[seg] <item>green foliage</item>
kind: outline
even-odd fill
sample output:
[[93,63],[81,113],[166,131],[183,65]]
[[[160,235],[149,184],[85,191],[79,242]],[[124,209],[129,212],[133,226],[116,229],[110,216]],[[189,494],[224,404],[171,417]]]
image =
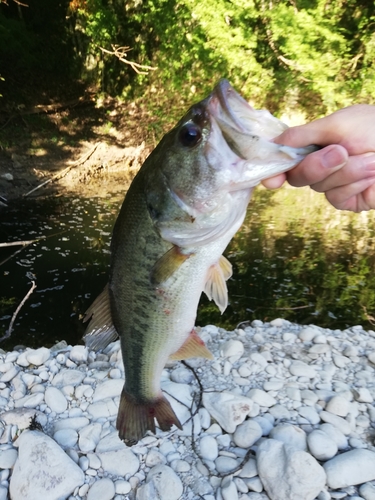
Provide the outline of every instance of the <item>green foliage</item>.
[[[77,69],[86,81],[94,82],[102,91],[128,98],[136,98],[150,106],[151,115],[160,107],[169,118],[181,107],[207,94],[217,80],[222,77],[228,78],[232,84],[258,107],[266,107],[279,114],[292,109],[302,111],[307,118],[315,117],[354,102],[375,102],[375,52],[375,4],[366,0],[293,0],[276,0],[269,2],[262,0],[135,0],[55,0],[30,0],[28,8],[21,9],[24,17],[20,20],[14,7],[0,4],[0,58],[3,76],[7,79],[10,61],[15,61],[16,67],[31,70],[41,68],[73,74]],[[111,52],[113,46],[130,47],[127,58],[140,64],[156,67],[157,71],[139,74],[112,55],[101,52],[101,47]]]

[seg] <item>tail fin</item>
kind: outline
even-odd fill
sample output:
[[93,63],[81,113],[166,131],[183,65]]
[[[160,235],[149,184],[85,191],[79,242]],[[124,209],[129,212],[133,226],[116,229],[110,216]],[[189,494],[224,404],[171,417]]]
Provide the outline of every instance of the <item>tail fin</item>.
[[116,425],[119,432],[119,436],[128,446],[132,446],[145,436],[146,432],[150,430],[155,434],[155,418],[163,431],[170,430],[173,424],[182,429],[181,423],[175,414],[170,404],[164,396],[154,400],[146,401],[139,401],[126,392],[124,388],[121,394],[120,402]]

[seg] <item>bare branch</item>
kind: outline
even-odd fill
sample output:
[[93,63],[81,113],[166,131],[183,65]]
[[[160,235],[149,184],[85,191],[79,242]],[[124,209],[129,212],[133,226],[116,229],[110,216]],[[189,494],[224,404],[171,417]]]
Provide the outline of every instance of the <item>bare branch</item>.
[[158,68],[139,64],[133,61],[128,60],[126,57],[127,52],[133,50],[129,47],[123,46],[125,47],[120,47],[112,44],[112,52],[104,48],[99,46],[101,51],[107,54],[116,56],[120,61],[131,66],[132,69],[138,74],[148,74],[149,70],[153,71]]
[[49,179],[43,182],[34,188],[23,195],[25,197],[29,196],[31,194],[42,187],[51,182],[59,177],[61,177],[64,175],[73,168],[87,161],[87,160],[93,153],[97,148],[99,146],[100,142],[94,145],[89,151],[80,158],[77,160],[73,162],[67,167],[53,176]]
[[11,319],[8,330],[4,336],[0,338],[0,342],[10,337],[13,327],[14,322],[20,310],[33,291],[36,287],[36,285],[34,281],[32,281],[32,285],[30,289],[21,302],[18,306]]

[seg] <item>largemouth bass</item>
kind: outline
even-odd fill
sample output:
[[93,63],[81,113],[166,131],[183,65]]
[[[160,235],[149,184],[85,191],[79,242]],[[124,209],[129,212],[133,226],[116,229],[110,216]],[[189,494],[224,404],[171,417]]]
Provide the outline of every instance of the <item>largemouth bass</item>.
[[288,127],[266,111],[255,110],[223,79],[206,99],[193,106],[171,131],[167,133],[145,162],[131,184],[114,227],[111,245],[111,259],[109,284],[88,310],[85,319],[92,317],[84,339],[89,348],[102,349],[119,335],[125,371],[125,384],[121,395],[117,423],[120,438],[130,445],[142,438],[148,430],[155,432],[155,419],[163,431],[168,430],[174,425],[181,429],[181,424],[160,388],[161,373],[168,359],[178,360],[198,356],[212,358],[211,354],[194,330],[198,302],[203,291],[224,311],[228,302],[226,281],[232,274],[231,265],[222,254],[231,239],[243,222],[253,187],[263,179],[290,169],[316,148],[312,146],[298,149],[273,144],[270,140]]

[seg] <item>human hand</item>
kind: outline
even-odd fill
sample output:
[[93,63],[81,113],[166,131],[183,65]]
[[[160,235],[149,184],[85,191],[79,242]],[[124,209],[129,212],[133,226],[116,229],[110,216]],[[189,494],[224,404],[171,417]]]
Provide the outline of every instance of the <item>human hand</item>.
[[318,192],[324,192],[329,202],[335,207],[339,209],[357,212],[375,208],[375,106],[365,105],[355,105],[338,111],[326,117],[298,127],[291,127],[273,141],[295,147],[301,147],[311,144],[323,145],[322,149],[307,156],[302,162],[289,172],[268,179],[262,182],[266,187],[272,189],[280,187],[286,179],[292,185],[298,187],[309,185]]

